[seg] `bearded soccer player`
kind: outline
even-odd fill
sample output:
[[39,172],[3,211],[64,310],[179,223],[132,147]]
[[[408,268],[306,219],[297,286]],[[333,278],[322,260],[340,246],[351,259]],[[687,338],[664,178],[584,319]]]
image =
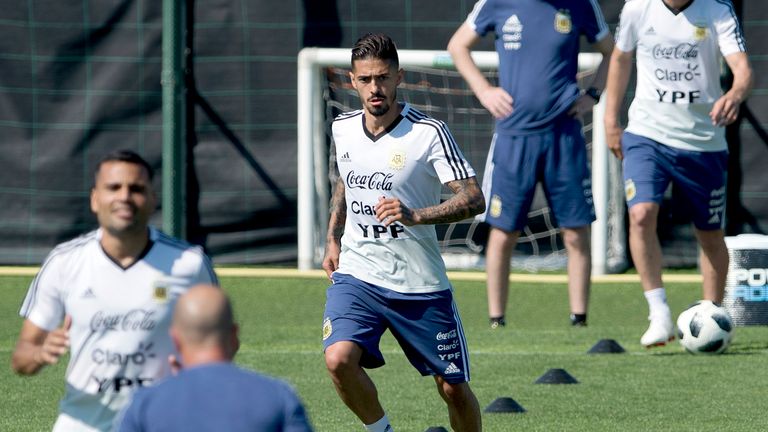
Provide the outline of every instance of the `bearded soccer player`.
[[[605,123],[608,146],[616,156],[623,159],[625,190],[630,220],[630,248],[649,307],[649,327],[640,340],[645,347],[663,345],[674,338],[672,314],[668,305],[662,279],[662,253],[656,231],[660,203],[670,182],[680,189],[692,216],[696,237],[700,247],[700,263],[703,279],[702,294],[704,299],[719,303],[723,299],[729,258],[723,232],[728,151],[723,127],[736,120],[741,102],[746,98],[752,85],[752,72],[746,52],[744,37],[731,2],[726,0],[631,0],[626,2],[622,11],[608,75]],[[619,124],[619,112],[627,88],[635,52],[637,59],[637,88],[629,112],[629,124],[624,132]],[[734,73],[734,83],[724,95],[719,80],[722,57]]]
[[[454,431],[477,431],[481,429],[481,418],[477,400],[469,386],[469,364],[467,344],[438,246],[434,224],[463,220],[483,211],[484,199],[472,168],[464,158],[446,125],[397,100],[396,91],[404,76],[393,41],[384,34],[368,34],[359,39],[352,50],[350,79],[361,100],[363,109],[338,115],[332,126],[340,175],[334,191],[323,267],[334,284],[328,289],[323,326],[323,335],[326,365],[339,396],[371,432],[393,431],[378,397],[375,385],[363,368],[377,368],[385,363],[378,344],[382,335],[388,328],[398,341],[412,365],[423,375],[433,375],[439,393],[447,404],[451,424]],[[440,195],[443,184],[454,194],[441,204]]]
[[19,374],[34,375],[47,365],[54,364],[71,348],[70,359],[66,374],[66,389],[53,431],[107,431],[112,429],[114,418],[137,388],[149,385],[170,373],[169,356],[175,353],[168,332],[172,309],[176,298],[192,286],[202,283],[218,283],[210,261],[201,249],[170,237],[148,226],[149,218],[156,206],[156,198],[152,188],[153,169],[144,159],[131,151],[117,151],[106,156],[98,165],[90,199],[91,209],[97,217],[99,229],[59,245],[49,254],[31,285],[20,312],[24,320],[12,360],[12,367]]

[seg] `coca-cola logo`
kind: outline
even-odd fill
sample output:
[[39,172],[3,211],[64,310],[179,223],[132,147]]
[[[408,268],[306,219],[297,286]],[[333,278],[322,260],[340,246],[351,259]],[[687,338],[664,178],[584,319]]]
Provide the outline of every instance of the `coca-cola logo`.
[[119,313],[111,314],[101,311],[93,315],[90,323],[90,327],[93,332],[120,331],[126,332],[139,331],[152,331],[157,325],[157,321],[154,316],[156,312],[142,309],[135,309],[124,313]]
[[684,59],[682,60],[694,59],[698,57],[698,45],[687,43],[681,43],[675,46],[668,46],[666,47],[658,44],[652,48],[653,59]]
[[390,191],[392,188],[392,179],[394,175],[390,173],[379,172],[375,172],[371,174],[356,174],[354,170],[351,170],[346,177],[346,186],[351,189],[358,189],[379,190]]
[[437,333],[436,338],[436,340],[443,341],[453,339],[457,337],[457,331],[458,330],[454,329],[447,332],[441,332]]

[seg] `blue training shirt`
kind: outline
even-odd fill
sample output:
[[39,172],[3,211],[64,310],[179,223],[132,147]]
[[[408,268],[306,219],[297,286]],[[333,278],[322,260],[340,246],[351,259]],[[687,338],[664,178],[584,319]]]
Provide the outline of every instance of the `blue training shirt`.
[[143,388],[136,393],[132,402],[125,411],[119,424],[119,432],[187,431],[202,432],[231,432],[312,432],[303,406],[295,392],[283,381],[245,370],[230,363],[215,363],[183,369],[177,376],[170,377],[151,387]]
[[585,35],[591,44],[607,36],[609,30],[596,0],[479,0],[467,18],[467,22],[481,37],[492,31],[496,38],[495,44],[499,57],[499,85],[513,97],[513,113],[508,117],[497,121],[497,133],[516,134],[548,129],[555,118],[567,111],[580,94],[576,79],[577,72],[580,35]]

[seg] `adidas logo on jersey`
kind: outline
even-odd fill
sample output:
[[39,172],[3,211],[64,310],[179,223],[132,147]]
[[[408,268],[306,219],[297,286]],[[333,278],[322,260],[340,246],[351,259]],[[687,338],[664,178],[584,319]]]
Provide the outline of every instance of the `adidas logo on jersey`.
[[340,158],[340,162],[351,162],[351,160],[350,156],[348,152],[345,152]]
[[645,33],[647,35],[654,35],[656,34],[654,29],[652,26],[648,28]]
[[81,296],[81,298],[85,299],[88,298],[96,298],[95,294],[92,289],[93,288],[88,287]]
[[452,362],[451,362],[444,372],[445,375],[454,374],[460,373],[462,371]]
[[505,22],[502,31],[507,32],[521,32],[523,28],[522,24],[517,15],[511,15]]

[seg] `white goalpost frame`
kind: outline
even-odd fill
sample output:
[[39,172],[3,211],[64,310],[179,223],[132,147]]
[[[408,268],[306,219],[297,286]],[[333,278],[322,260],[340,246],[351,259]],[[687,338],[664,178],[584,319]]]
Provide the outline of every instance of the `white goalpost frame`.
[[[327,161],[325,151],[325,125],[323,100],[318,95],[322,94],[322,69],[330,66],[349,67],[351,54],[349,49],[308,47],[301,50],[298,56],[297,91],[297,152],[298,158],[297,175],[298,197],[297,201],[298,221],[298,269],[303,272],[315,268],[314,258],[316,245],[322,245],[328,220],[327,212],[318,212],[318,197],[328,202],[327,184]],[[592,274],[597,275],[605,274],[607,270],[608,208],[609,183],[608,154],[602,121],[595,121],[603,118],[604,104],[603,100],[595,106],[593,114],[592,151],[592,182],[596,219],[592,226]],[[447,51],[431,50],[398,50],[401,67],[415,66],[453,69],[453,62]],[[474,51],[471,56],[480,69],[491,69],[499,65],[497,52],[485,51]],[[603,57],[597,53],[579,53],[579,70],[595,69]],[[321,229],[319,233],[316,229],[317,221]]]

